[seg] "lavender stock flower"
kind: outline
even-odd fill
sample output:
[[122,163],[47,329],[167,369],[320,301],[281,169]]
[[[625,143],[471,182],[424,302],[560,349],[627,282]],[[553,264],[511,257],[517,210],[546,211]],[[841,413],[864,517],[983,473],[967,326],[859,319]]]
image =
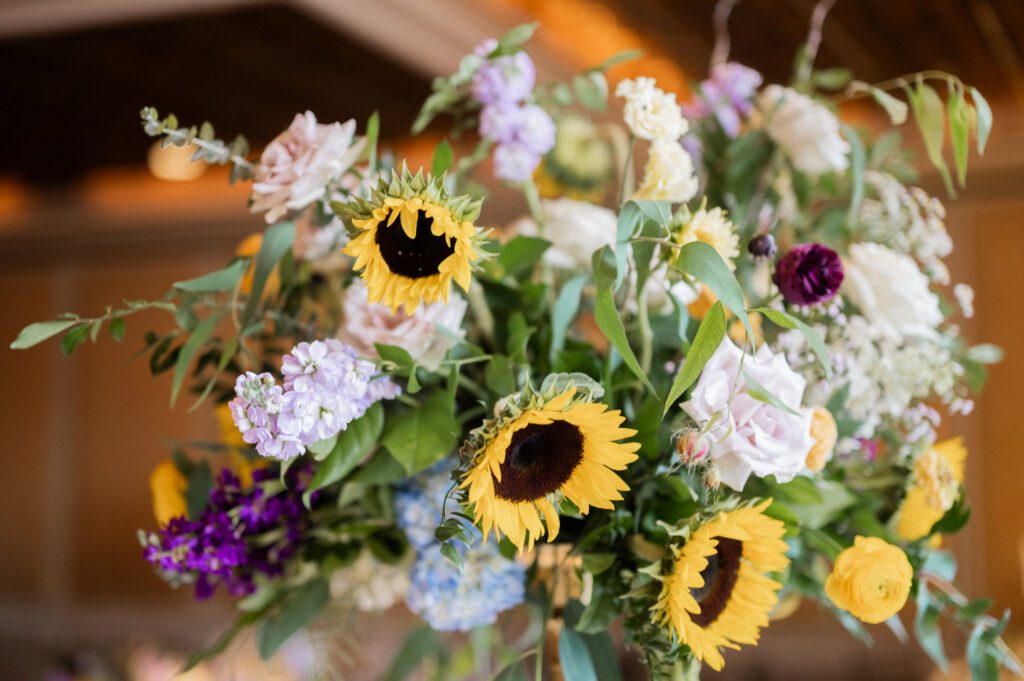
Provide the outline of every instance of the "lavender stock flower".
[[691,118],[703,118],[713,114],[728,137],[736,137],[739,132],[742,118],[748,115],[753,108],[752,99],[762,80],[761,73],[735,62],[727,62],[713,67],[710,77],[699,85],[699,98],[683,106],[684,113]]
[[791,250],[777,263],[773,277],[773,281],[779,288],[786,301],[798,305],[810,305],[831,300],[837,293],[844,277],[843,266],[837,253],[822,244],[811,243],[797,246]]
[[482,104],[489,105],[499,102],[515,103],[524,100],[531,94],[536,79],[536,71],[533,61],[526,52],[520,51],[515,54],[501,56],[482,64],[472,80],[471,90],[474,98]]

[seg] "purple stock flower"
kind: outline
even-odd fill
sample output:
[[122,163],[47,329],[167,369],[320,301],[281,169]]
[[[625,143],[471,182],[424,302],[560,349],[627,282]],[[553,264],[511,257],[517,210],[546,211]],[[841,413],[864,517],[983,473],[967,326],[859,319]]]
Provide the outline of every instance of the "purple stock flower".
[[[296,555],[307,523],[301,498],[312,477],[312,465],[300,464],[291,467],[285,475],[286,489],[270,495],[263,483],[276,483],[280,474],[279,469],[271,468],[253,471],[253,489],[244,490],[238,477],[228,470],[222,471],[210,493],[208,504],[198,520],[192,521],[184,517],[173,518],[158,534],[150,536],[144,547],[142,556],[169,579],[178,582],[194,582],[196,599],[206,599],[214,593],[218,585],[223,585],[232,596],[243,596],[254,591],[254,577],[258,574],[277,576],[283,573],[286,562]],[[269,541],[265,535],[277,529],[283,530]],[[313,493],[310,505],[315,505],[319,495]]]
[[235,388],[236,396],[230,403],[232,417],[247,443],[254,445],[259,455],[280,460],[290,459],[303,454],[308,446],[318,441],[330,438],[342,431],[378,400],[396,398],[401,389],[388,377],[377,377],[374,363],[359,358],[354,349],[334,339],[325,341],[301,342],[282,360],[283,390],[269,373],[258,374],[248,372],[237,379]]
[[820,244],[811,243],[797,246],[788,252],[776,265],[773,279],[787,302],[798,305],[810,305],[830,300],[836,295],[843,280],[844,274],[842,264],[837,253],[831,249]]
[[473,97],[483,105],[491,105],[499,102],[516,103],[526,99],[531,93],[535,82],[536,72],[533,61],[526,52],[521,51],[511,55],[503,55],[487,62],[480,66],[472,81],[471,90]]
[[530,178],[541,160],[541,156],[519,145],[499,145],[494,152],[494,172],[499,179],[511,182],[523,182]]
[[703,118],[713,114],[726,134],[731,138],[738,135],[743,117],[749,114],[753,107],[752,98],[763,80],[761,74],[754,70],[735,62],[727,62],[713,67],[710,77],[699,85],[699,94],[697,99],[683,106],[684,115],[691,118]]

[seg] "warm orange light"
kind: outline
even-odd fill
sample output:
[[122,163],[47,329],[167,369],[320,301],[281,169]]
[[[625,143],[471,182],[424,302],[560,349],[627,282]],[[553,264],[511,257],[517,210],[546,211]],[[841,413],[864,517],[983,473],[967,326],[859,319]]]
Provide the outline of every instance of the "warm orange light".
[[170,145],[165,147],[158,141],[153,144],[149,151],[147,159],[149,170],[156,177],[163,180],[184,182],[195,180],[205,172],[207,165],[202,161],[192,161],[191,159],[197,148],[193,145],[178,146]]
[[582,69],[591,67],[618,53],[639,48],[644,50],[643,56],[613,68],[609,78],[613,93],[615,83],[620,79],[644,76],[654,77],[662,89],[676,93],[679,101],[685,101],[690,94],[685,72],[674,60],[640,32],[620,21],[613,10],[604,4],[589,0],[502,0],[530,14],[542,23],[542,30],[538,32],[536,39],[545,42],[546,47],[563,53],[572,62]]

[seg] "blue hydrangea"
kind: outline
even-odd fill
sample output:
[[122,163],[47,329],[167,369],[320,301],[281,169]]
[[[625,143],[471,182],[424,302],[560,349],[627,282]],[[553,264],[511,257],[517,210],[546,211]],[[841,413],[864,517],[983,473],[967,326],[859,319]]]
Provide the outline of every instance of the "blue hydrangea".
[[493,623],[499,613],[522,603],[525,595],[525,566],[501,556],[494,541],[486,544],[478,543],[471,547],[462,549],[464,567],[462,571],[440,553],[438,544],[421,552],[411,571],[407,603],[410,610],[424,619],[433,629],[441,631],[467,631],[473,628]]
[[[397,525],[404,531],[409,541],[418,551],[435,544],[435,530],[441,521],[444,498],[452,484],[450,472],[454,465],[453,461],[445,459],[412,478],[396,491],[394,501]],[[457,510],[457,503],[449,502],[449,510]]]

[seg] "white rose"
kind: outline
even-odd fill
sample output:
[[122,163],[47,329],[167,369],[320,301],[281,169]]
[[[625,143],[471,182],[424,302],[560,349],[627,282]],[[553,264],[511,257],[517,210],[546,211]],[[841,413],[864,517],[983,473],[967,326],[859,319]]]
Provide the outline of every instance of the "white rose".
[[908,336],[932,337],[936,328],[943,320],[938,297],[930,291],[928,278],[922,273],[913,259],[875,243],[865,242],[851,245],[847,256],[843,258],[844,278],[840,292],[859,307],[864,317],[885,336],[896,339]]
[[649,150],[642,183],[630,198],[636,199],[663,200],[678,203],[687,201],[697,194],[699,184],[690,155],[675,139],[662,138],[654,141]]
[[811,434],[811,410],[800,406],[806,380],[790,367],[781,353],[775,354],[763,343],[755,355],[747,357],[743,362],[743,371],[800,415],[793,415],[759,400],[748,393],[745,379],[741,376],[737,382],[743,352],[726,337],[705,367],[689,401],[681,406],[687,414],[700,424],[713,423],[711,431],[715,444],[710,457],[719,466],[722,483],[738,491],[742,490],[750,474],[760,477],[772,475],[781,482],[792,480],[805,466],[805,457],[815,442]]
[[676,140],[684,135],[690,129],[676,101],[674,93],[667,93],[657,87],[653,78],[640,77],[635,79],[628,79],[620,82],[616,90],[616,96],[625,98],[624,119],[631,131],[638,137],[649,140],[664,138]]
[[290,210],[300,210],[326,195],[330,185],[338,180],[357,160],[365,145],[365,138],[355,139],[356,122],[352,119],[343,124],[335,123],[328,125],[318,124],[313,113],[308,111],[304,114],[297,114],[289,128],[278,136],[266,147],[255,170],[251,211],[266,212],[266,220],[270,223],[276,222]]
[[466,300],[456,295],[451,296],[448,303],[439,302],[420,306],[414,315],[410,316],[400,309],[393,314],[387,305],[368,303],[367,292],[362,280],[356,280],[342,295],[343,323],[337,334],[339,339],[355,348],[361,354],[368,357],[377,357],[376,343],[404,348],[418,364],[431,371],[437,370],[447,353],[465,333],[461,325],[467,306]]
[[[590,203],[563,198],[542,202],[547,221],[543,237],[553,244],[544,254],[544,259],[558,269],[590,271],[592,254],[602,246],[614,244],[616,237],[617,217],[614,211]],[[510,226],[513,233],[536,237],[539,233],[533,220],[524,216]]]
[[769,135],[783,150],[797,169],[809,175],[816,176],[831,171],[842,172],[848,167],[849,143],[840,136],[840,127],[838,119],[826,106],[792,89],[770,84],[758,95],[758,106],[764,118],[764,126]]

